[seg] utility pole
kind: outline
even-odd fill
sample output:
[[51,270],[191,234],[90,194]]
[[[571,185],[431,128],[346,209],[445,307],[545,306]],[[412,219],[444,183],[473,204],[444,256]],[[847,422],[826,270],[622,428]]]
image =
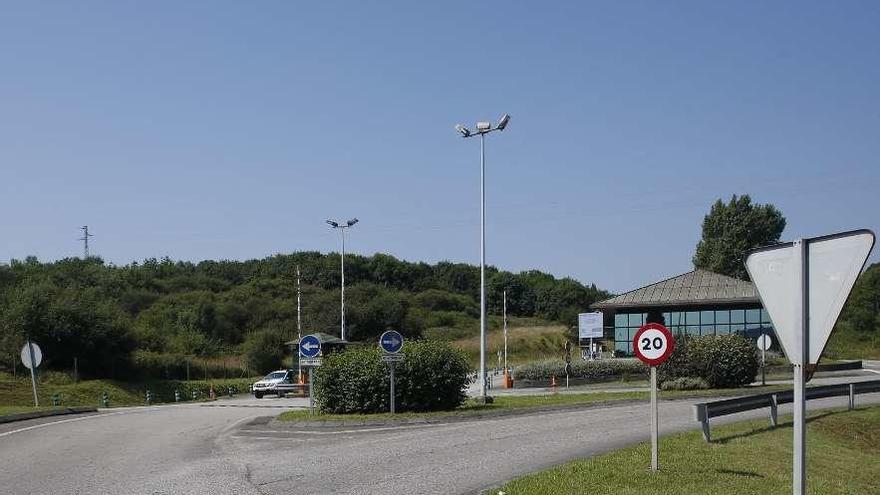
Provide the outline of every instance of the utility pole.
[[508,332],[507,315],[506,292],[506,288],[503,292],[503,326],[504,348],[504,375],[506,379],[508,372]]
[[[296,355],[299,363],[299,342],[302,338],[301,317],[301,285],[300,268],[297,264],[297,328],[298,332],[297,349]],[[298,365],[298,374],[299,382],[302,383],[303,379],[302,370],[302,366],[300,362]]]
[[82,238],[78,239],[84,241],[84,259],[87,261],[90,255],[89,252],[89,238],[94,236],[88,232],[88,225],[81,227],[81,229],[84,233]]

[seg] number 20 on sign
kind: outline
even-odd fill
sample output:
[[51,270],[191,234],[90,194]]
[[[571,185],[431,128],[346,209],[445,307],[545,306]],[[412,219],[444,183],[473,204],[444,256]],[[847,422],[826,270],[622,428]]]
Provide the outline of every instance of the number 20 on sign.
[[651,395],[651,439],[652,447],[651,470],[656,472],[659,468],[658,453],[658,415],[657,392],[657,380],[656,367],[666,361],[673,352],[675,345],[674,337],[666,327],[657,323],[649,323],[639,328],[633,339],[633,349],[638,358],[650,367],[651,373],[650,391]]

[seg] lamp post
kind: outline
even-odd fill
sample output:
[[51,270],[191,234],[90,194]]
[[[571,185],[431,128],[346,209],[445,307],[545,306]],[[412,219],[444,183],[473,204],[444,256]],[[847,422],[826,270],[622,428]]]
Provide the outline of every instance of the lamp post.
[[334,229],[339,229],[341,233],[342,246],[341,253],[341,334],[340,338],[345,341],[345,301],[344,290],[345,286],[344,269],[345,245],[345,229],[350,228],[360,221],[356,217],[343,224],[332,220],[326,220],[326,223]]
[[465,138],[480,136],[481,187],[481,240],[480,263],[480,364],[479,377],[481,381],[480,386],[480,398],[485,403],[487,399],[486,352],[487,340],[486,299],[485,264],[485,135],[496,130],[504,131],[511,117],[505,113],[494,127],[491,122],[477,122],[476,131],[472,132],[461,124],[456,124],[455,129]]

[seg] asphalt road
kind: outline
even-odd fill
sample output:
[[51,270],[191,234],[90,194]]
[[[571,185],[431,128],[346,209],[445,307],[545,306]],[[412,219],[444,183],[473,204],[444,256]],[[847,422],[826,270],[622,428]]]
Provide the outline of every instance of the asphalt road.
[[[576,458],[586,457],[648,439],[648,409],[646,403],[433,425],[323,431],[282,429],[262,420],[286,408],[305,406],[304,399],[232,399],[216,403],[121,409],[96,415],[17,423],[0,428],[0,493],[29,494],[259,494],[377,493],[381,494],[448,493],[477,493],[514,477]],[[691,406],[696,400],[661,401],[662,434],[695,428]],[[845,405],[845,398],[809,402],[809,409]],[[766,411],[737,415],[731,420],[768,416]],[[859,397],[858,402],[880,402],[880,394]],[[875,379],[875,374],[866,374],[863,379]]]

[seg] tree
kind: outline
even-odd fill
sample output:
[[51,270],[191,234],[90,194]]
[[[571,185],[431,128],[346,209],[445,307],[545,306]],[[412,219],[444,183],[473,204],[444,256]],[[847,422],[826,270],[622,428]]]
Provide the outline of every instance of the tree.
[[753,249],[778,242],[786,224],[785,219],[780,211],[771,204],[761,205],[752,203],[749,195],[733,196],[727,205],[718,199],[703,220],[702,229],[702,238],[697,245],[693,261],[695,267],[738,278],[748,281],[748,276],[744,263],[746,254]]

